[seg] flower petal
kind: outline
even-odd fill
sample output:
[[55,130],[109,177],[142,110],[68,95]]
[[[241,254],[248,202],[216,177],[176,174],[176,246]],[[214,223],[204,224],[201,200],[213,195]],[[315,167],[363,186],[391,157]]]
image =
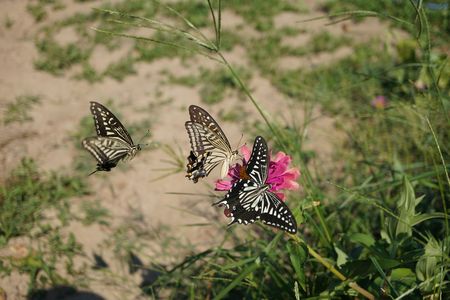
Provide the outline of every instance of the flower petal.
[[215,190],[218,191],[227,191],[232,187],[232,183],[231,181],[223,180],[217,180],[215,184]]
[[244,161],[244,165],[248,162],[251,156],[251,151],[249,147],[248,148],[246,144],[244,144],[240,149],[242,156],[243,154]]

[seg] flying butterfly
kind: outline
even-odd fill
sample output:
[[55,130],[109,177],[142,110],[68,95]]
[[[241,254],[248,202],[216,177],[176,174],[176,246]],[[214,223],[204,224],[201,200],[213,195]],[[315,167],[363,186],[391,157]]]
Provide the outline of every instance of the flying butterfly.
[[90,109],[94,119],[97,137],[88,137],[82,141],[82,146],[91,153],[98,162],[96,170],[90,174],[90,175],[98,171],[109,171],[117,165],[120,160],[131,160],[141,148],[139,144],[135,145],[131,137],[128,132],[116,116],[100,103],[92,101],[90,104]]
[[227,175],[231,162],[235,159],[238,154],[237,150],[233,151],[227,138],[218,124],[209,113],[200,107],[192,104],[189,108],[190,121],[185,122],[186,129],[189,136],[191,147],[192,149],[188,158],[187,171],[187,177],[195,183],[201,178],[208,176],[211,171],[217,166],[222,164],[220,176],[223,178]]
[[259,220],[268,225],[284,230],[289,233],[294,234],[297,232],[297,226],[295,218],[285,203],[282,202],[277,195],[269,191],[270,187],[266,182],[268,176],[269,162],[269,156],[267,144],[263,138],[258,135],[255,140],[250,159],[246,167],[246,176],[242,176],[232,187],[228,192],[223,199],[214,204],[220,206],[225,205],[232,220],[229,224],[238,223],[247,225]]

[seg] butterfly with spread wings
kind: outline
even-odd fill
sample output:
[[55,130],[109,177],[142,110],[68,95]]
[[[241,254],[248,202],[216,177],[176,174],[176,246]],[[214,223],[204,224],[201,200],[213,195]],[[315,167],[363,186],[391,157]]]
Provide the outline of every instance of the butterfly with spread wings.
[[237,150],[233,151],[227,138],[218,124],[211,115],[199,106],[191,105],[189,108],[190,121],[186,121],[185,125],[190,141],[192,149],[188,158],[187,171],[187,177],[195,183],[198,182],[198,179],[206,176],[217,166],[222,164],[220,176],[223,178],[227,175],[231,162],[235,159],[238,154]]
[[98,162],[97,164],[97,168],[92,174],[98,171],[109,171],[117,165],[120,160],[132,159],[141,148],[139,144],[135,145],[131,137],[128,132],[119,120],[104,106],[97,102],[92,101],[90,104],[90,109],[94,119],[97,135],[97,137],[88,137],[82,141],[82,146],[92,154]]
[[293,234],[297,232],[297,226],[295,218],[285,203],[280,200],[277,195],[269,191],[270,187],[266,182],[268,176],[269,162],[269,156],[267,144],[263,138],[258,135],[255,140],[250,159],[246,167],[246,175],[235,183],[223,199],[214,204],[220,206],[225,205],[229,212],[232,219],[229,225],[238,222],[238,223],[247,225],[259,220],[266,224],[286,231]]

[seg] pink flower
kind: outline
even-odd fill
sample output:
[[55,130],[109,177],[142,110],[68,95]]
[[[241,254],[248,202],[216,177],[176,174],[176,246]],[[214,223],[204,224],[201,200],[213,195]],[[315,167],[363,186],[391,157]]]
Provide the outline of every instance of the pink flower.
[[385,109],[388,105],[388,100],[383,96],[378,96],[372,100],[371,103],[372,106],[377,109]]
[[[282,152],[278,152],[273,158],[270,158],[267,182],[265,183],[270,185],[269,190],[275,193],[281,200],[285,199],[285,194],[279,191],[283,190],[296,190],[300,187],[296,181],[300,174],[299,168],[288,168],[292,160],[290,156]],[[245,145],[240,149],[243,156],[243,164],[237,164],[230,168],[228,174],[228,178],[216,181],[216,185],[215,189],[219,191],[228,191],[237,180],[247,178],[249,177],[245,172],[245,167],[251,155],[250,149]]]
[[283,193],[276,191],[285,190],[295,190],[299,189],[299,185],[296,181],[299,176],[300,176],[300,172],[298,168],[288,168],[291,161],[291,157],[283,152],[278,152],[273,159],[270,159],[268,177],[266,183],[271,186],[270,190],[277,194],[282,201],[286,198]]

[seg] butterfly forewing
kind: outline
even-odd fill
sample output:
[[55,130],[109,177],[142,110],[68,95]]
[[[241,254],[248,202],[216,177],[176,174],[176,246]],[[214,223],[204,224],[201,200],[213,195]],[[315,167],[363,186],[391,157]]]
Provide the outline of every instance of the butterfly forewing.
[[101,137],[118,138],[131,145],[134,145],[133,141],[127,130],[125,128],[115,115],[110,112],[106,107],[101,104],[97,102],[92,101],[90,105],[90,109],[94,119],[97,135]]
[[264,184],[267,178],[269,162],[268,152],[268,148],[266,142],[262,137],[258,136],[255,140],[251,155],[246,170],[251,179],[260,185]]
[[202,125],[206,129],[207,129],[215,135],[208,138],[212,139],[215,140],[210,142],[217,143],[214,147],[221,148],[230,152],[231,152],[231,147],[228,140],[220,127],[213,117],[209,115],[210,114],[200,107],[195,105],[190,105],[189,110],[190,118],[192,122]]
[[208,131],[205,127],[198,123],[195,123],[191,121],[187,121],[185,124],[186,131],[187,130],[191,145],[193,151],[199,155],[203,154],[214,149],[214,145],[209,141],[214,138],[212,132]]

